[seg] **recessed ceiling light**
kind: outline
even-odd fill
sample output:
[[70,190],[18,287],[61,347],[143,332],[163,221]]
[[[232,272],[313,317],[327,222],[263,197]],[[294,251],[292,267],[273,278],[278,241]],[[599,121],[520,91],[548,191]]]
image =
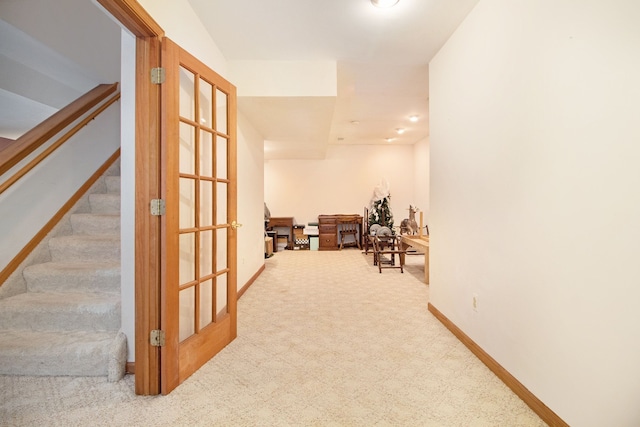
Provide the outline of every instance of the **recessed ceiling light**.
[[413,115],[409,117],[409,120],[412,122],[417,122],[419,118],[419,116],[417,115]]
[[398,3],[399,0],[371,0],[371,2],[374,6],[378,7],[383,8],[391,7]]
[[385,141],[389,143],[393,141],[395,139],[391,138],[385,138]]
[[405,129],[403,128],[397,128],[396,130],[397,134],[403,134],[405,131]]
[[352,120],[350,123],[353,125],[358,125],[361,123],[357,120]]

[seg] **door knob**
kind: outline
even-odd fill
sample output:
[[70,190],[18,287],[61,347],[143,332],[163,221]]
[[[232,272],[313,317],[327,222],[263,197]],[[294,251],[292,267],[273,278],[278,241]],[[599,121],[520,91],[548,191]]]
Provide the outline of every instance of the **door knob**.
[[242,227],[243,224],[236,222],[238,221],[233,220],[231,223],[231,227],[234,229],[236,229],[240,227]]

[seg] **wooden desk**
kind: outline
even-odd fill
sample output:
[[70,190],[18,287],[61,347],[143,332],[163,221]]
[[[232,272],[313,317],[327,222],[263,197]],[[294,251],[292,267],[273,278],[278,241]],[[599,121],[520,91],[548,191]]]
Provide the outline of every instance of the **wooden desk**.
[[423,251],[425,255],[424,265],[425,279],[425,283],[429,284],[429,236],[403,235],[401,237],[401,244],[404,250],[410,246],[420,251]]
[[273,228],[280,227],[284,228],[285,227],[289,229],[289,237],[286,249],[290,249],[293,247],[294,231],[294,217],[272,217],[269,219],[268,226],[269,228]]
[[362,239],[362,216],[357,214],[335,214],[331,215],[319,215],[318,218],[319,240],[319,250],[339,250],[339,224],[340,220],[353,219],[357,220],[359,223],[359,228],[358,239]]

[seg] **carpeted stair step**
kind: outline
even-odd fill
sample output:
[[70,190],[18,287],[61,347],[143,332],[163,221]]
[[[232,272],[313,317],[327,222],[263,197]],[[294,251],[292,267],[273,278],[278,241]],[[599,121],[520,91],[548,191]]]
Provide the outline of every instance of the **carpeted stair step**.
[[109,376],[113,365],[114,353],[126,353],[126,342],[122,345],[118,332],[102,332],[84,331],[62,332],[32,331],[16,330],[0,330],[0,375],[61,376]]
[[101,214],[120,214],[120,194],[116,193],[95,193],[89,195],[89,201],[92,213]]
[[120,327],[120,297],[118,293],[72,292],[57,293],[53,292],[28,292],[0,300],[0,330],[14,329],[23,330],[54,331],[111,331],[116,332]]
[[109,193],[115,193],[120,194],[121,190],[121,177],[119,176],[106,176],[105,178],[105,182],[108,194]]
[[95,190],[108,192],[88,194],[90,213],[78,213],[70,215],[72,235],[53,236],[47,241],[51,261],[29,266],[22,271],[27,287],[27,292],[0,300],[0,375],[55,376],[107,376],[109,381],[116,381],[124,377],[127,354],[126,337],[120,330],[121,320],[120,217],[120,189],[119,162],[111,166]]
[[91,262],[98,261],[120,261],[120,236],[79,236],[71,235],[51,238],[49,242],[49,247],[52,261],[56,262],[83,261],[87,261]]
[[29,292],[72,292],[81,290],[93,292],[119,292],[121,281],[120,266],[119,262],[98,262],[88,263],[66,262],[49,262],[26,267],[23,273]]
[[121,168],[120,161],[119,161],[110,166],[108,170],[106,171],[105,176],[120,176],[121,174]]
[[74,214],[70,216],[70,219],[74,235],[120,235],[120,214],[90,214],[84,213],[82,214]]

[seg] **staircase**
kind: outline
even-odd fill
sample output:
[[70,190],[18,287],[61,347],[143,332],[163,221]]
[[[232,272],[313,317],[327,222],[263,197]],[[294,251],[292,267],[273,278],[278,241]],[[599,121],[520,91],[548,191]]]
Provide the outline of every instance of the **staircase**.
[[43,243],[48,245],[49,261],[25,267],[22,273],[26,284],[26,292],[0,300],[0,375],[55,376],[107,376],[110,381],[118,381],[124,374],[126,359],[126,338],[120,330],[120,189],[119,162],[94,185],[94,192],[82,199],[85,207],[63,219],[70,223],[60,235],[55,235]]

